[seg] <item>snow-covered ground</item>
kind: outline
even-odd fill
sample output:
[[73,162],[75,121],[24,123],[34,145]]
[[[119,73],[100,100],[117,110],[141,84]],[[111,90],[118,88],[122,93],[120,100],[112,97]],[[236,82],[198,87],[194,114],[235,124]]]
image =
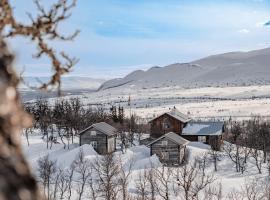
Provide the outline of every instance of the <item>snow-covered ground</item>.
[[[48,154],[49,154],[50,159],[57,161],[57,164],[63,168],[69,167],[69,166],[82,148],[85,158],[91,162],[93,162],[99,157],[90,145],[85,145],[79,148],[78,144],[72,144],[69,149],[63,149],[63,144],[53,144],[51,151],[46,148],[46,142],[38,135],[34,136],[30,136],[30,146],[28,146],[24,136],[22,139],[23,143],[23,149],[27,159],[29,162],[35,174],[37,174],[37,163],[38,159]],[[224,152],[221,152],[220,161],[218,161],[218,171],[214,172],[214,166],[212,162],[207,163],[206,173],[215,175],[216,180],[211,185],[217,186],[220,182],[222,185],[222,192],[224,197],[230,192],[234,190],[240,190],[246,180],[255,178],[263,179],[268,176],[267,169],[263,167],[263,174],[258,174],[253,158],[248,159],[247,169],[242,175],[240,172],[236,172],[234,164]],[[119,151],[114,154],[120,159],[124,166],[128,164],[133,160],[133,164],[129,187],[128,190],[131,194],[135,192],[136,181],[137,181],[140,173],[142,173],[145,168],[156,167],[160,168],[161,166],[157,156],[150,156],[149,148],[145,146],[134,146],[130,148],[123,154]],[[209,146],[196,142],[191,142],[187,147],[189,154],[189,164],[196,158],[202,158],[203,155],[209,153]],[[76,192],[74,192],[73,199],[75,199]]]
[[[131,87],[125,88],[114,88],[91,93],[86,93],[79,95],[68,96],[64,98],[79,97],[85,105],[90,104],[94,106],[97,105],[101,105],[108,109],[112,104],[124,106],[129,111],[128,103],[129,95],[131,99],[131,111],[141,117],[146,119],[146,121],[163,112],[167,111],[174,106],[175,106],[182,112],[193,118],[200,118],[217,117],[226,119],[233,116],[249,117],[253,115],[270,116],[270,88],[269,84],[264,86],[229,87],[211,87],[187,89],[176,86],[177,87],[169,87],[146,89],[139,89]],[[127,116],[130,112],[126,112]]]

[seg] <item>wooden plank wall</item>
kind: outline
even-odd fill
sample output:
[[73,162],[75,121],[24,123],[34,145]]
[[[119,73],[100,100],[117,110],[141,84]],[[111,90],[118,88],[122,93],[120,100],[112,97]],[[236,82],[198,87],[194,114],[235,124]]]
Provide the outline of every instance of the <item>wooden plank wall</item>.
[[[169,132],[173,132],[181,135],[184,124],[181,121],[177,120],[169,115],[165,113],[159,117],[153,120],[150,124],[150,133],[151,137],[156,138],[157,138],[164,134]],[[164,128],[163,126],[164,120],[167,120],[169,123],[170,124],[170,128]]]
[[[185,147],[181,147],[173,142],[165,138],[162,138],[162,139],[154,143],[150,146],[151,151],[151,155],[152,155],[156,154],[159,158],[162,163],[165,163],[169,165],[177,164],[181,164],[183,158],[184,152],[183,154],[184,148]],[[168,158],[166,159],[162,156],[164,152],[168,153]],[[167,141],[167,145],[163,145],[162,142],[163,141]]]
[[[80,135],[80,145],[89,144],[90,144],[91,141],[97,141],[97,149],[94,149],[100,154],[106,154],[107,152],[107,135],[103,133],[102,133],[94,128],[91,128]],[[96,131],[96,135],[94,136],[90,134],[91,132],[92,131]]]

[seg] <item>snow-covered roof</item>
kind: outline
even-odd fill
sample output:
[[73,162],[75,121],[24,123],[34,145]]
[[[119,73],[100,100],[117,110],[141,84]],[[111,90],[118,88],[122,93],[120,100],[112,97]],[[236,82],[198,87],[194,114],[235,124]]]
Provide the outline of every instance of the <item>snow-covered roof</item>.
[[153,140],[150,144],[149,142],[148,146],[160,140],[161,139],[166,138],[179,145],[185,145],[189,143],[190,142],[177,134],[173,132],[168,132],[170,133],[167,133],[163,135],[155,140]]
[[79,133],[81,134],[86,131],[90,129],[90,128],[94,128],[105,134],[109,136],[115,135],[117,130],[115,128],[108,124],[104,122],[98,122],[100,123],[96,123],[94,124],[82,131]]
[[151,120],[150,121],[150,122],[165,114],[167,114],[172,117],[184,123],[189,122],[191,119],[186,115],[182,113],[178,110],[175,108],[174,107],[171,111],[164,113],[163,114],[158,116]]
[[182,135],[221,135],[223,132],[224,123],[222,122],[196,122],[192,121],[194,122],[189,122],[186,126],[182,131]]

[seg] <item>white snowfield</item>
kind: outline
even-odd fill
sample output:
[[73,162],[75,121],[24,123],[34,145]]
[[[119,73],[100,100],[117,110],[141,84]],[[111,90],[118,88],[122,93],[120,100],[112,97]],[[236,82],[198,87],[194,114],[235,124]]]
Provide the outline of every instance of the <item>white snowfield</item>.
[[[28,147],[24,136],[23,139],[23,148],[27,159],[30,163],[34,173],[37,174],[37,163],[38,159],[48,154],[50,159],[57,161],[57,165],[61,166],[61,168],[68,168],[81,149],[83,150],[85,158],[91,162],[93,162],[100,157],[93,149],[91,145],[84,145],[80,147],[76,144],[71,145],[69,150],[67,149],[63,149],[63,144],[53,144],[52,149],[50,150],[46,149],[46,143],[41,138],[41,136],[30,136],[30,145]],[[221,152],[220,162],[218,160],[218,171],[215,173],[213,163],[209,161],[206,168],[206,174],[213,174],[216,180],[212,184],[212,186],[222,185],[222,193],[224,197],[230,192],[234,190],[241,190],[246,181],[250,179],[258,178],[258,180],[264,180],[268,175],[265,164],[262,165],[263,172],[259,176],[253,159],[249,158],[247,162],[247,169],[243,174],[235,171],[235,165],[225,153]],[[124,169],[128,169],[129,164],[133,162],[131,175],[128,186],[129,193],[135,195],[136,193],[136,180],[138,182],[139,174],[143,173],[144,169],[148,169],[152,167],[161,168],[162,165],[156,155],[150,156],[149,148],[145,146],[135,146],[130,148],[123,154],[119,151],[114,154],[123,163]],[[189,155],[189,163],[191,163],[197,158],[202,158],[203,155],[207,154],[209,155],[210,146],[197,142],[190,142],[187,148]],[[171,199],[175,199],[173,191],[172,193],[173,188],[170,188],[171,192]],[[72,199],[76,199],[76,192],[74,188]]]
[[112,105],[120,105],[126,107],[126,115],[129,115],[129,108],[128,103],[129,95],[131,98],[131,111],[137,115],[143,118],[147,121],[162,113],[167,112],[174,106],[183,113],[192,118],[203,118],[214,117],[227,119],[231,116],[236,116],[249,117],[257,115],[266,116],[270,116],[270,85],[263,86],[227,87],[222,88],[220,87],[210,87],[187,89],[180,87],[168,87],[147,89],[129,88],[114,88],[91,93],[87,93],[77,96],[68,96],[64,98],[79,97],[84,104],[86,105],[90,104],[94,106],[101,105],[108,109]]
[[[74,76],[66,76],[62,78],[62,89],[65,90],[86,90],[86,89],[90,90],[94,90],[98,89],[105,80],[103,79],[97,79],[88,77]],[[38,77],[26,76],[28,77],[23,77],[24,79],[24,83],[22,83],[19,85],[19,89],[24,91],[28,91],[32,89],[28,86],[35,87],[39,86],[42,84],[39,82],[48,82],[50,78],[51,77]]]

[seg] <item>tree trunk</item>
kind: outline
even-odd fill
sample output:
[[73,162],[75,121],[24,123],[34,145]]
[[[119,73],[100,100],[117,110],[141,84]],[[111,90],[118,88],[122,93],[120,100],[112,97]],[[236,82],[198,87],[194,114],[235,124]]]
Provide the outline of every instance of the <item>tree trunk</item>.
[[[22,128],[25,128],[31,125],[31,119],[25,112],[22,106],[17,89],[16,90],[19,81],[11,65],[12,65],[13,57],[8,50],[4,41],[0,37],[0,173],[0,192],[1,200],[34,200],[43,199],[38,189],[37,183],[31,173],[28,165],[23,155],[20,145],[22,132]],[[0,7],[4,7],[3,2],[0,0]]]

